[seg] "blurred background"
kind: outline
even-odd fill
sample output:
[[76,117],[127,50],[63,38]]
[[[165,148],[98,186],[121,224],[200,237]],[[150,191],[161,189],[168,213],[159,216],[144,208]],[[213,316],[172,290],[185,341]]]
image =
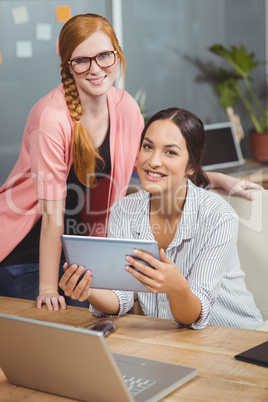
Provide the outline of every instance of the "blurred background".
[[[101,0],[27,0],[0,0],[0,186],[4,182],[16,161],[21,147],[21,140],[27,116],[32,106],[45,94],[61,83],[60,61],[57,51],[57,39],[69,9],[71,16],[89,12],[103,15],[111,22],[117,34],[127,59],[126,79],[125,88],[133,97],[143,93],[144,113],[148,117],[160,109],[175,106],[187,109],[198,115],[205,124],[227,121],[227,116],[213,90],[213,86],[216,68],[227,63],[208,51],[208,47],[216,43],[227,46],[243,44],[248,52],[254,52],[257,59],[264,62],[267,58],[266,27],[268,15],[268,0]],[[266,106],[267,67],[264,63],[252,73],[254,88]],[[239,115],[246,135],[241,142],[244,157],[251,157],[247,131],[252,127],[248,116],[241,104]],[[59,7],[67,7],[61,16],[57,13]]]

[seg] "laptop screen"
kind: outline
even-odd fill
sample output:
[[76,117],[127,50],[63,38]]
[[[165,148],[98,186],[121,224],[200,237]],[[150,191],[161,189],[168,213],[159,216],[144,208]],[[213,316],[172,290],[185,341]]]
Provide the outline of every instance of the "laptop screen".
[[205,153],[203,159],[203,170],[209,170],[230,167],[240,165],[244,163],[241,149],[236,137],[234,129],[232,123],[226,122],[227,123],[222,123],[207,125],[205,125],[206,139],[207,140]]

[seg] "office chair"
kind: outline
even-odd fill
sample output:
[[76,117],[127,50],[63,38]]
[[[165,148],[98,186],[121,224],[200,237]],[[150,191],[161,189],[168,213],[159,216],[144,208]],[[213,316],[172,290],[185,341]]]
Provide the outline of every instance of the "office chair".
[[244,198],[228,195],[220,190],[216,192],[226,199],[235,210],[239,219],[239,230],[237,246],[242,269],[245,273],[245,279],[248,290],[254,295],[255,302],[263,317],[265,323],[258,329],[268,331],[268,190],[248,190],[254,192],[255,200],[250,202]]

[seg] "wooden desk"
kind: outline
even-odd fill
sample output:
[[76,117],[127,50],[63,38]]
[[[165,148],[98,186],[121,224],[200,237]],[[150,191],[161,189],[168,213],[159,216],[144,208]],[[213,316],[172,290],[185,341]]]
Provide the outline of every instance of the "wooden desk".
[[[233,356],[237,353],[268,340],[268,333],[266,332],[214,326],[208,326],[202,330],[178,329],[173,321],[128,314],[115,319],[117,330],[106,339],[113,353],[114,352],[154,359],[198,368],[198,376],[163,399],[165,401],[222,401],[239,402],[243,401],[268,402],[268,369],[235,360]],[[57,312],[50,312],[44,307],[40,310],[36,310],[36,302],[0,297],[0,312],[64,324],[86,327],[96,319],[86,308],[71,307]],[[67,399],[8,384],[2,371],[0,369],[0,400],[14,402],[25,400],[46,402],[67,401]]]

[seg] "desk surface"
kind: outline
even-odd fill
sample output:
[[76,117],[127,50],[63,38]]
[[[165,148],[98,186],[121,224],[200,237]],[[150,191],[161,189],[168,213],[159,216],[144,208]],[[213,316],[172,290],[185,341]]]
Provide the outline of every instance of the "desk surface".
[[[173,321],[127,314],[115,319],[117,330],[106,339],[112,352],[120,353],[194,367],[198,369],[198,376],[163,399],[165,401],[229,401],[234,402],[249,401],[268,402],[268,369],[266,368],[234,360],[234,355],[268,340],[268,332],[224,327],[209,326],[201,330],[178,329]],[[0,312],[69,325],[79,326],[84,328],[97,319],[85,308],[69,307],[65,310],[50,312],[44,306],[41,310],[37,310],[35,302],[31,301],[0,297]],[[8,384],[3,373],[0,368],[0,401],[18,402],[23,400],[53,402],[67,401],[67,399]]]

